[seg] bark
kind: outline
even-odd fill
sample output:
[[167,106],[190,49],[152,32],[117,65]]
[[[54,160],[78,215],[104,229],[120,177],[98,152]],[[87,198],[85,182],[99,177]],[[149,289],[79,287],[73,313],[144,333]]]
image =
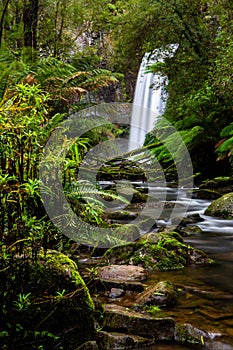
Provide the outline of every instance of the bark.
[[38,8],[39,6],[38,1],[40,0],[29,0],[25,2],[23,12],[24,33],[24,47],[28,47],[34,49],[31,51],[35,51],[37,48],[37,32],[38,12]]
[[0,48],[2,43],[3,29],[3,25],[5,17],[7,10],[10,0],[6,0],[5,4],[3,6],[2,14],[0,20]]

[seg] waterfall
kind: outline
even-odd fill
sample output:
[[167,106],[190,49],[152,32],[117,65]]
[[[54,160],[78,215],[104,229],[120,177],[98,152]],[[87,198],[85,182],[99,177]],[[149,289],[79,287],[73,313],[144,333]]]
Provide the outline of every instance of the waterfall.
[[147,67],[156,62],[163,62],[166,57],[172,57],[179,46],[176,43],[168,46],[168,50],[155,50],[151,53],[146,53],[143,58],[140,67],[137,79],[134,97],[130,128],[129,149],[130,150],[143,146],[146,134],[152,130],[158,117],[164,113],[167,96],[165,87],[167,83],[167,77],[160,74],[161,73],[154,74],[150,72],[146,72]]

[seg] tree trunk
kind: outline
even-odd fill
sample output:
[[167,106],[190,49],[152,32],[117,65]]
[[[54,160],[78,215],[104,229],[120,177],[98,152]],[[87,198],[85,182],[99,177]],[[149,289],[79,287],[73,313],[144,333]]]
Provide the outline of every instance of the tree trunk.
[[37,32],[38,12],[38,8],[39,6],[38,1],[40,0],[27,0],[24,5],[23,14],[24,34],[24,47],[27,48],[31,48],[32,56],[35,51],[36,51],[37,47]]
[[3,8],[2,13],[0,20],[0,46],[1,48],[2,40],[3,30],[3,26],[4,20],[6,13],[9,3],[10,0],[6,0],[5,4],[3,4]]

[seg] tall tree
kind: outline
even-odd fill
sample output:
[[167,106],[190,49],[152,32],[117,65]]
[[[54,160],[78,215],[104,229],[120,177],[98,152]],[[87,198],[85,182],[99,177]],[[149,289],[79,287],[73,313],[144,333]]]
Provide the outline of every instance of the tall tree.
[[0,48],[2,44],[3,26],[5,17],[7,10],[10,0],[5,0],[4,2],[3,0],[2,8],[2,12],[0,20]]
[[24,47],[27,48],[31,48],[32,57],[35,50],[36,52],[37,46],[37,32],[38,16],[39,4],[38,0],[26,0],[24,3],[23,14],[24,34]]

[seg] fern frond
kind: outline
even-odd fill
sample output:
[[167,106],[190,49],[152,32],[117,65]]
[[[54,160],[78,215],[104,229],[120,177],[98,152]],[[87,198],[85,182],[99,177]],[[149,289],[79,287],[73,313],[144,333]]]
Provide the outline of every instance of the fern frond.
[[231,154],[232,156],[233,150],[233,136],[223,142],[222,143],[217,149],[217,153],[227,153],[228,158]]
[[[96,196],[100,196],[105,200],[111,200],[109,201],[118,200],[122,202],[122,203],[129,204],[130,202],[123,196],[117,194],[112,191],[108,191],[101,188],[98,188],[85,180],[81,180],[76,183],[73,182],[71,187],[70,188],[66,193],[66,195],[70,198],[82,198],[85,200],[89,202],[98,202],[98,200],[94,197]],[[100,203],[101,207],[103,204],[101,201]]]
[[[68,78],[65,82],[65,84],[68,84],[76,80],[81,77],[84,78],[91,75],[91,72],[85,71],[80,71],[76,73],[70,77],[68,77]],[[79,80],[80,82],[80,79]]]
[[220,134],[221,137],[225,138],[230,136],[233,135],[233,123],[230,123],[229,125],[222,129],[221,133]]

